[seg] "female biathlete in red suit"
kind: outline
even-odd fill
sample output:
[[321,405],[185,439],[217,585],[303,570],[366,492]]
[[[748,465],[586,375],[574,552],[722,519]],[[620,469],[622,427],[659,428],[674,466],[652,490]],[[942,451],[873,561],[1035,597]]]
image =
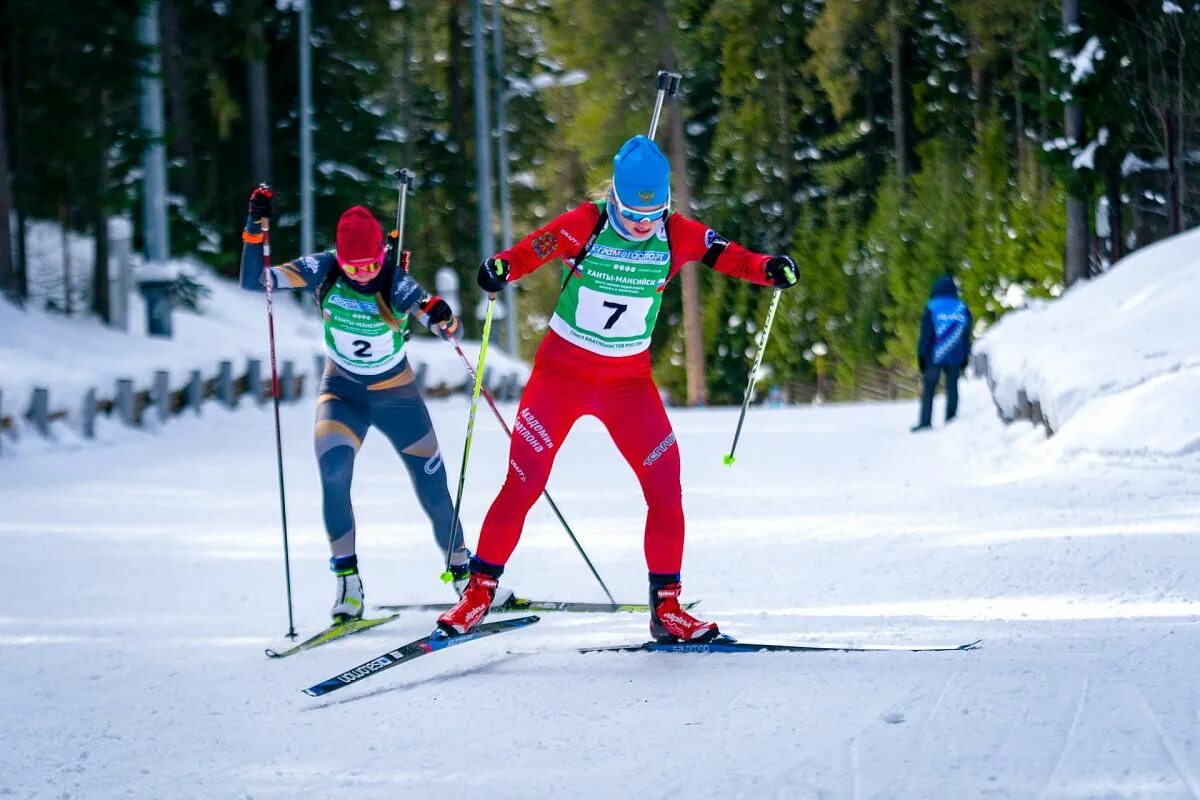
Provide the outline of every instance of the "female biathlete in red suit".
[[679,603],[684,527],[680,479],[680,459],[673,432],[652,375],[648,349],[666,285],[684,264],[697,260],[732,277],[762,285],[794,286],[798,275],[791,257],[755,254],[723,238],[699,222],[669,212],[669,162],[656,145],[642,135],[627,141],[614,158],[613,184],[604,201],[583,203],[480,265],[479,286],[493,294],[557,257],[564,260],[563,289],[517,413],[506,480],[484,520],[468,586],[458,604],[438,618],[439,626],[452,633],[466,633],[486,615],[504,567],[517,544],[528,511],[545,487],[555,456],[576,420],[589,413],[603,423],[639,480],[648,508],[643,546],[649,571],[652,636],[667,641],[707,641],[720,633],[715,623],[699,621],[683,611]]

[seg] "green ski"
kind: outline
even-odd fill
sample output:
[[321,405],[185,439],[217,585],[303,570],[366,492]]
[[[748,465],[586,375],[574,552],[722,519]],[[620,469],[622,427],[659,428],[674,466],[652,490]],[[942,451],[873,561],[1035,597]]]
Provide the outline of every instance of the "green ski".
[[276,651],[269,648],[264,651],[269,658],[283,658],[305,650],[311,649],[327,643],[392,621],[398,618],[399,614],[393,614],[386,617],[367,619],[358,619],[343,623],[334,624],[310,638],[283,651]]

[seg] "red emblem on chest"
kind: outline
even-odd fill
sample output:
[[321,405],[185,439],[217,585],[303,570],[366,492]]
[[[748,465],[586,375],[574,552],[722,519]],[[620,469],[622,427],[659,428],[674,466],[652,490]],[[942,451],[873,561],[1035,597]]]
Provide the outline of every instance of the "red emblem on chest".
[[557,238],[553,232],[545,232],[532,240],[531,246],[536,256],[540,259],[544,260],[550,257],[557,249]]

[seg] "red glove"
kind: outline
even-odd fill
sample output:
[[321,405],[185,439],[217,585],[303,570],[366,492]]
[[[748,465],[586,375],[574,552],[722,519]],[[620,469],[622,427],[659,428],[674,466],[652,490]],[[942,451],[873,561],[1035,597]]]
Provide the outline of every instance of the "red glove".
[[449,305],[439,296],[434,295],[422,301],[419,306],[430,322],[439,326],[448,333],[454,333],[458,327],[458,321]]
[[250,197],[248,213],[250,218],[255,221],[258,221],[265,218],[269,219],[272,215],[272,206],[273,192],[266,183],[261,183],[252,193]]

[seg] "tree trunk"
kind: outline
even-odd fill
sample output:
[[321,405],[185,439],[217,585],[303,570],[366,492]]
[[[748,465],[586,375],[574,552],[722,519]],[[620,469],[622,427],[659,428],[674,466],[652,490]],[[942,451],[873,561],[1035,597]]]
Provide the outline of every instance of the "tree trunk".
[[98,159],[97,183],[95,197],[91,204],[93,212],[94,250],[94,264],[92,302],[93,311],[107,324],[111,323],[109,287],[109,239],[105,198],[110,180],[110,168],[108,156],[108,125],[111,103],[110,91],[106,89],[99,92],[99,118],[97,122],[97,130],[99,141],[94,157]]
[[[12,48],[9,52],[10,60],[10,71],[9,75],[11,91],[7,95],[11,110],[8,120],[12,138],[8,143],[10,160],[12,167],[10,200],[15,208],[16,227],[15,236],[15,261],[14,266],[17,303],[23,303],[28,296],[26,241],[25,236],[26,226],[23,201],[24,171],[21,158],[20,121],[19,117],[21,105],[21,63],[18,43],[12,41]],[[0,82],[6,78],[0,73]]]
[[1166,177],[1166,192],[1169,229],[1172,235],[1180,233],[1182,229],[1179,186],[1180,161],[1177,142],[1179,135],[1175,110],[1170,102],[1166,102],[1160,110],[1160,119],[1163,125],[1167,166]]
[[247,40],[248,55],[246,64],[249,95],[249,116],[252,160],[250,177],[253,182],[271,182],[272,175],[271,164],[269,109],[269,90],[265,40],[261,21],[257,20],[248,25]]
[[0,62],[0,291],[11,298],[17,298],[17,278],[14,266],[10,225],[10,215],[12,207],[10,191],[10,178],[7,142],[8,138],[6,121],[3,64]]
[[[680,274],[685,353],[685,368],[687,388],[687,402],[689,406],[706,405],[708,400],[707,381],[700,303],[700,282],[696,264],[690,262],[682,268]],[[677,212],[691,216],[692,195],[689,177],[682,105],[682,100],[678,97],[669,110],[669,126],[670,148],[673,164],[673,194]],[[678,63],[670,37],[670,27],[665,4],[659,6],[659,30],[663,38],[663,63],[667,70],[678,71]]]
[[[1078,180],[1069,180],[1066,207],[1066,240],[1064,266],[1064,284],[1069,287],[1077,281],[1088,277],[1089,231],[1087,200]],[[1067,137],[1075,147],[1083,147],[1085,134],[1083,107],[1077,99],[1073,99],[1065,108],[1065,124]],[[1079,0],[1062,0],[1062,25],[1064,32],[1071,32],[1077,29],[1080,23]]]
[[1179,218],[1180,230],[1185,230],[1188,226],[1187,204],[1188,196],[1187,179],[1188,163],[1187,132],[1188,134],[1186,107],[1184,76],[1182,70],[1183,53],[1180,55],[1180,72],[1176,89],[1175,117],[1177,124],[1176,149],[1176,189],[1179,208]]
[[904,82],[904,22],[897,0],[892,0],[889,5],[889,50],[891,65],[891,82],[892,122],[894,145],[894,160],[898,180],[902,190],[908,179],[909,171],[907,135],[907,109],[905,96],[906,86]]
[[1123,206],[1121,187],[1122,177],[1120,167],[1115,161],[1110,159],[1110,164],[1106,173],[1106,191],[1108,202],[1108,219],[1111,245],[1110,256],[1114,264],[1124,255]]
[[1018,50],[1014,48],[1012,61],[1013,65],[1012,91],[1015,105],[1014,112],[1014,124],[1016,131],[1016,152],[1018,168],[1018,175],[1023,176],[1027,174],[1029,155],[1028,141],[1025,132],[1026,125],[1025,106],[1021,97],[1023,74],[1023,65]]
[[[72,313],[72,295],[73,289],[71,256],[70,251],[70,210],[67,202],[64,198],[59,205],[59,221],[61,237],[61,241],[63,276],[63,313],[69,317]],[[70,186],[69,178],[65,183]]]
[[975,97],[973,108],[975,138],[977,143],[983,142],[990,107],[991,93],[991,80],[989,72],[982,65],[982,44],[976,31],[972,28],[970,35],[971,67],[972,90]]
[[165,81],[167,121],[172,133],[170,149],[179,155],[186,166],[180,173],[183,195],[194,202],[200,195],[197,172],[200,167],[197,158],[195,142],[182,66],[186,62],[182,51],[180,26],[177,0],[161,0],[160,12],[161,60],[163,77]]

